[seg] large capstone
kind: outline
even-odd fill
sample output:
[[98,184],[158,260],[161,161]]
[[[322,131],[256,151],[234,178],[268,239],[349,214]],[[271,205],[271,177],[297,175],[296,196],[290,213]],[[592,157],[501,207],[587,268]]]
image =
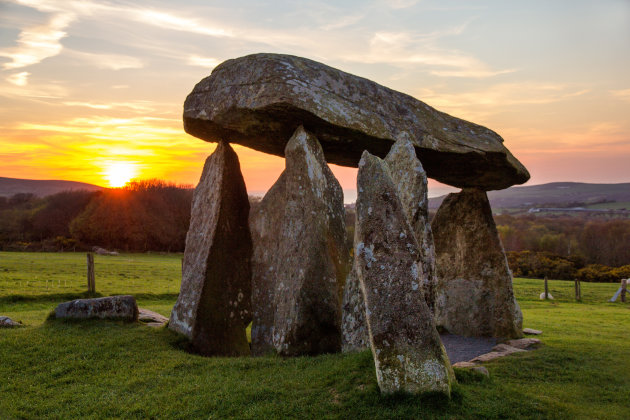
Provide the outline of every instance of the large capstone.
[[399,198],[403,207],[405,214],[414,234],[419,246],[420,260],[423,270],[422,285],[426,302],[433,313],[437,281],[435,263],[435,253],[432,232],[428,216],[428,196],[427,177],[422,165],[416,156],[412,143],[406,138],[395,143],[385,159],[393,181],[397,188]]
[[496,227],[486,193],[477,189],[465,189],[459,193],[449,194],[440,207],[432,222],[437,261],[438,283],[435,315],[437,324],[453,334],[468,336],[487,336],[502,339],[521,337],[522,315],[513,293],[512,278],[507,261]]
[[250,354],[245,330],[251,319],[251,263],[252,243],[248,225],[249,202],[237,155],[228,143],[221,142],[213,154],[206,160],[200,180],[193,194],[190,226],[186,239],[181,288],[179,296],[171,314],[169,328],[188,337],[195,352],[205,355],[237,356]]
[[385,87],[371,81],[302,57],[274,54],[255,54],[223,62],[213,70],[212,74],[199,82],[188,96],[184,105],[184,127],[187,132],[204,140],[214,142],[223,140],[241,144],[266,153],[283,156],[286,142],[298,126],[302,125],[319,139],[328,162],[345,166],[356,167],[364,149],[383,158],[386,154],[397,139],[410,139],[428,175],[444,183],[460,187],[478,187],[486,190],[506,188],[514,184],[520,184],[530,179],[527,170],[506,148],[501,137],[490,129],[443,113],[410,96]]
[[108,319],[132,322],[138,320],[138,307],[135,298],[130,295],[119,295],[113,296],[89,299],[78,299],[62,303],[57,306],[54,312],[55,318],[60,319]]
[[365,303],[370,344],[375,363],[378,384],[383,393],[402,391],[414,393],[437,392],[450,395],[450,389],[454,376],[450,363],[435,326],[433,317],[423,297],[421,255],[418,244],[385,162],[365,152],[360,161],[357,183],[358,195],[356,208],[357,216],[355,231],[355,265]]
[[250,216],[250,223],[254,246],[253,260],[252,295],[254,315],[252,327],[252,350],[254,354],[263,354],[274,351],[285,356],[339,352],[341,343],[340,310],[341,289],[348,271],[349,257],[345,239],[345,227],[342,189],[327,165],[319,141],[312,135],[299,126],[285,148],[286,169]]

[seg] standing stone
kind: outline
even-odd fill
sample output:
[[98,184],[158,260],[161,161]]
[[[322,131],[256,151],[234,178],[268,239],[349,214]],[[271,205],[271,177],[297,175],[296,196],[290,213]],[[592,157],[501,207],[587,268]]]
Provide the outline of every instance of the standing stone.
[[431,227],[429,221],[427,176],[420,161],[417,157],[413,144],[407,139],[401,139],[396,142],[385,159],[390,171],[392,179],[397,188],[398,194],[405,213],[419,245],[420,259],[423,269],[422,285],[426,302],[432,313],[434,310],[437,280],[435,265],[435,252]]
[[273,351],[286,356],[335,352],[340,350],[341,323],[340,303],[341,289],[348,271],[349,257],[345,239],[345,227],[342,189],[327,165],[320,144],[314,136],[299,126],[285,147],[286,169],[252,214],[250,220],[254,246],[253,259],[252,296],[254,316],[252,328],[252,352],[258,355]]
[[346,280],[343,297],[342,310],[342,352],[352,352],[366,350],[369,346],[369,339],[367,327],[367,322],[365,318],[365,305],[356,270],[356,264],[353,264],[350,272]]
[[195,351],[203,355],[239,356],[250,354],[245,330],[251,319],[251,263],[252,243],[248,225],[249,202],[237,155],[228,143],[221,142],[213,154],[206,160],[199,184],[194,190],[190,225],[186,240],[181,290],[170,317],[169,328],[189,338]]
[[496,227],[486,193],[477,189],[464,189],[459,193],[449,194],[440,207],[432,223],[437,260],[438,284],[435,316],[437,324],[453,334],[468,336],[489,336],[501,339],[517,338],[522,336],[522,315],[513,295],[512,277]]
[[422,287],[422,270],[418,245],[385,162],[365,151],[359,164],[358,179],[357,220],[355,230],[355,263],[365,303],[370,344],[375,363],[378,384],[383,393],[402,391],[413,393],[438,392],[450,395],[450,389],[454,376],[450,363],[435,326],[432,315],[424,299]]
[[[431,228],[428,219],[427,177],[420,162],[417,158],[413,144],[407,139],[401,139],[396,142],[385,159],[391,177],[397,189],[397,193],[403,207],[405,215],[419,244],[420,262],[422,269],[422,286],[426,303],[433,314],[434,308],[437,281],[435,265],[435,253]],[[360,290],[359,281],[355,271],[357,265],[353,265],[352,270],[346,282],[342,310],[342,348],[343,352],[359,351],[368,347],[369,343],[365,315],[364,303]]]

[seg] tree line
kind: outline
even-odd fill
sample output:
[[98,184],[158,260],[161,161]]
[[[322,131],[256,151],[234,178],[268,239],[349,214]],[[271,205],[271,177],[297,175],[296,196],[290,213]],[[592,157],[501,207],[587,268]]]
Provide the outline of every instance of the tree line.
[[[143,252],[150,251],[183,252],[189,223],[193,189],[189,186],[182,186],[155,179],[128,183],[127,187],[94,192],[71,191],[40,198],[30,194],[17,194],[11,197],[0,197],[0,250],[42,250],[47,251],[88,250],[94,245],[114,250]],[[514,276],[566,279],[578,278],[584,281],[616,281],[630,276],[630,219],[597,220],[575,217],[554,217],[497,215],[495,219]],[[352,246],[354,226],[354,209],[346,208],[348,246]],[[252,205],[256,206],[256,198],[252,198]]]
[[596,220],[577,217],[548,217],[499,215],[494,217],[508,258],[509,265],[515,276],[534,277],[540,278],[545,276],[556,279],[572,279],[577,278],[583,281],[591,281],[608,282],[630,277],[630,220],[624,219]]
[[42,198],[29,194],[17,194],[9,198],[0,197],[0,246],[4,250],[42,250],[46,251],[83,250],[96,246],[127,251],[152,251],[183,252],[189,223],[193,188],[155,180],[133,181],[122,188],[104,190],[95,192],[73,191],[63,192]]

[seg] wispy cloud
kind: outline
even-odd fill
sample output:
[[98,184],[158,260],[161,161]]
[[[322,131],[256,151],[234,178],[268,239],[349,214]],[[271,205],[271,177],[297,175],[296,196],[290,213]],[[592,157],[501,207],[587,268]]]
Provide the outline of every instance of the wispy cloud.
[[467,108],[484,107],[500,107],[509,105],[530,104],[546,104],[561,101],[570,98],[584,95],[590,91],[589,89],[581,89],[562,84],[523,82],[521,83],[510,83],[498,84],[476,90],[458,93],[439,92],[433,89],[420,89],[417,96],[435,106],[448,108],[457,107]]
[[22,72],[18,73],[12,74],[6,78],[7,81],[12,84],[18,86],[26,86],[28,82],[28,76],[31,74],[28,72]]
[[335,19],[331,22],[323,26],[322,25],[322,29],[326,31],[342,29],[355,24],[361,21],[365,16],[365,14],[354,14],[356,15],[343,16],[337,19]]
[[353,61],[368,63],[385,63],[409,66],[427,66],[429,73],[437,76],[454,77],[484,78],[517,71],[513,69],[503,69],[497,70],[493,69],[474,56],[457,50],[447,50],[437,46],[437,40],[446,36],[461,35],[468,23],[427,34],[416,34],[408,32],[376,32],[371,39],[368,54],[360,53],[351,54],[348,58]]
[[154,107],[149,105],[153,104],[147,101],[145,102],[123,102],[101,103],[86,102],[76,101],[65,101],[61,103],[66,106],[81,107],[102,110],[109,110],[121,108],[127,108],[135,111],[146,112],[151,112],[156,111]]
[[79,59],[97,68],[112,70],[135,69],[143,68],[144,64],[142,60],[136,57],[118,54],[91,53],[73,50],[67,50],[66,55]]
[[171,12],[146,9],[129,8],[124,8],[124,12],[129,13],[127,17],[133,20],[147,24],[167,29],[217,37],[232,37],[235,35],[231,31],[223,28],[211,22],[179,16]]
[[629,89],[613,90],[609,91],[611,95],[619,99],[630,102],[630,87]]
[[40,62],[45,59],[59,54],[62,49],[61,41],[67,34],[65,30],[68,26],[77,17],[72,13],[54,13],[45,24],[27,27],[21,30],[17,42],[17,46],[6,48],[0,51],[0,57],[10,58],[9,62],[3,64],[4,69],[14,69],[26,67]]
[[203,67],[211,69],[217,66],[221,61],[218,59],[210,57],[203,57],[195,55],[188,56],[187,63],[190,65]]
[[148,117],[122,118],[95,116],[70,119],[61,123],[40,124],[36,123],[19,123],[14,128],[18,130],[30,130],[69,134],[80,134],[85,137],[97,138],[103,140],[113,140],[118,141],[123,138],[127,141],[134,141],[134,147],[138,147],[145,141],[163,140],[171,136],[182,136],[182,131],[179,120]]
[[384,0],[384,3],[390,7],[394,9],[403,9],[411,7],[419,3],[419,0]]

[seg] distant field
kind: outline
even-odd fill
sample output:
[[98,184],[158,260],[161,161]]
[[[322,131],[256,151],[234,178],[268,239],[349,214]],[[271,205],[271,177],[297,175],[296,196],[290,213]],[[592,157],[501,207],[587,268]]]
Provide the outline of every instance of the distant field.
[[[104,321],[72,323],[44,321],[48,313],[61,301],[82,296],[85,289],[85,254],[0,253],[0,314],[25,322],[26,328],[0,331],[0,419],[8,418],[349,418],[519,418],[628,419],[630,379],[630,304],[606,303],[616,290],[617,284],[582,283],[583,302],[574,302],[572,281],[549,281],[554,301],[539,301],[544,281],[535,279],[515,279],[515,291],[524,313],[525,326],[543,330],[544,348],[485,364],[491,375],[488,380],[459,370],[451,401],[435,397],[381,396],[378,391],[370,352],[283,359],[276,357],[250,358],[205,358],[182,351],[179,338],[166,329]],[[154,255],[132,254],[115,257],[96,256],[96,284],[99,294],[131,293],[137,296],[140,305],[168,316],[179,292],[181,255]]]
[[[516,211],[526,211],[532,207],[562,207],[569,204],[573,206],[579,203],[582,206],[591,208],[609,208],[613,209],[622,208],[625,204],[630,202],[630,183],[608,184],[597,184],[566,182],[555,182],[540,185],[522,186],[515,186],[502,190],[488,192],[488,197],[492,207],[495,212],[501,209]],[[429,198],[429,207],[436,210],[446,196]],[[604,200],[614,201],[614,203],[604,203],[602,207],[597,207],[596,203]],[[620,207],[616,207],[620,203],[625,203]]]
[[4,196],[9,197],[15,194],[22,193],[32,194],[41,197],[58,193],[64,191],[76,190],[97,191],[104,188],[96,185],[73,181],[51,180],[37,180],[23,179],[0,177],[0,197]]
[[630,210],[630,201],[625,201],[621,202],[617,202],[603,203],[593,204],[585,206],[586,208],[593,209],[603,209],[618,210],[623,209]]

